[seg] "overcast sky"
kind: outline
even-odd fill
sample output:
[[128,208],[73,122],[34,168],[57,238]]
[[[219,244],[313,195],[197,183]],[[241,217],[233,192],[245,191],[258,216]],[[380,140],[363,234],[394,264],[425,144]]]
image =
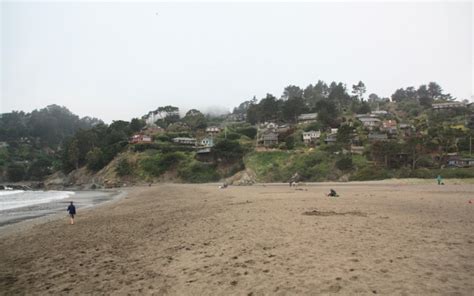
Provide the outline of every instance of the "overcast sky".
[[251,97],[263,98],[267,92],[280,97],[284,87],[291,84],[303,87],[320,79],[328,82],[341,81],[349,87],[361,80],[367,85],[367,95],[373,92],[381,96],[389,96],[399,87],[415,86],[432,81],[438,82],[445,91],[460,99],[469,99],[474,92],[473,73],[473,8],[471,2],[443,3],[219,3],[35,3],[2,2],[1,7],[1,88],[0,113],[16,110],[30,111],[51,104],[64,105],[78,115],[98,117],[106,121],[139,117],[159,106],[171,104],[183,109],[198,108],[205,112],[209,108],[230,109]]

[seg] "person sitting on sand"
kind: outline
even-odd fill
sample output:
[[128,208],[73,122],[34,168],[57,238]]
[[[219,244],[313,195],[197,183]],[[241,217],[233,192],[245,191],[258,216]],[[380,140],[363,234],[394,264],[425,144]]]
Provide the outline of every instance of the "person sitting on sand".
[[441,175],[438,175],[436,179],[437,179],[438,185],[444,185],[443,181],[442,183],[442,179]]
[[330,191],[327,195],[327,196],[332,197],[337,197],[339,196],[334,189],[330,189]]
[[71,201],[69,206],[68,206],[67,210],[70,216],[70,224],[73,225],[74,223],[74,217],[76,213],[76,209],[72,201]]

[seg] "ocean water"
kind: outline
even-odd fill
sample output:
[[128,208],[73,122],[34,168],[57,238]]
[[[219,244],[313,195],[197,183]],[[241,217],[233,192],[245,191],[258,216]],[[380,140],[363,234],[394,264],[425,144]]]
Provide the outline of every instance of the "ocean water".
[[0,211],[8,210],[25,207],[52,202],[53,201],[65,199],[70,197],[74,195],[75,193],[71,191],[34,191],[12,190],[2,190],[0,193]]

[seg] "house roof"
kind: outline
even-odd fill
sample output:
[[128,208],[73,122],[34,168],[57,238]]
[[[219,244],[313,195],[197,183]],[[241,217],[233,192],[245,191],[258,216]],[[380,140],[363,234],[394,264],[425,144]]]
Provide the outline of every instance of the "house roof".
[[376,133],[372,133],[368,135],[368,138],[371,139],[388,139],[388,138],[387,134]]
[[196,141],[196,139],[195,138],[183,137],[176,137],[178,138],[173,138],[173,141]]
[[362,122],[380,122],[381,120],[377,118],[367,117],[363,117],[358,119]]
[[309,113],[305,114],[302,114],[298,116],[298,119],[301,120],[313,120],[317,119],[318,113]]
[[266,139],[270,139],[270,140],[274,139],[278,139],[278,134],[276,133],[270,132],[263,135],[263,137],[264,141]]
[[312,131],[304,132],[302,133],[305,134],[310,134],[314,133],[318,134],[319,133],[320,134],[322,132],[318,131],[310,130]]

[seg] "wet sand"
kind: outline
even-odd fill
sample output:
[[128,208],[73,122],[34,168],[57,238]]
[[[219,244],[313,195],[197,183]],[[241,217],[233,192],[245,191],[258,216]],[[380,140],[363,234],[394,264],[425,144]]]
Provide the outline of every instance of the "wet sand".
[[[215,185],[163,185],[130,189],[127,197],[100,207],[79,211],[75,225],[67,225],[67,218],[37,224],[28,229],[0,237],[0,294],[89,294],[218,295],[320,295],[329,294],[352,295],[386,294],[397,295],[471,295],[474,290],[474,185],[411,185],[391,183],[347,183],[332,185],[304,186],[296,188],[280,185],[219,188]],[[330,187],[335,188],[341,197],[332,199],[323,195]]]

